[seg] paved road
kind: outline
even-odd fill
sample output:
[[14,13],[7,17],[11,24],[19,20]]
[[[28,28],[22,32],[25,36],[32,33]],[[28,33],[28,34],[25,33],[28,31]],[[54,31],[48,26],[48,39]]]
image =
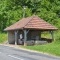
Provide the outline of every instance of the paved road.
[[60,58],[54,57],[47,55],[38,53],[30,52],[18,49],[16,49],[14,48],[1,45],[0,46],[0,60],[60,60]]

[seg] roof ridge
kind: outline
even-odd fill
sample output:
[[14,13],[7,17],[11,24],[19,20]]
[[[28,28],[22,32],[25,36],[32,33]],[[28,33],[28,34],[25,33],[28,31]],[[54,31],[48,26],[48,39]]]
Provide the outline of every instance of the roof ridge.
[[31,19],[27,22],[23,28],[32,20],[34,16],[31,16]]

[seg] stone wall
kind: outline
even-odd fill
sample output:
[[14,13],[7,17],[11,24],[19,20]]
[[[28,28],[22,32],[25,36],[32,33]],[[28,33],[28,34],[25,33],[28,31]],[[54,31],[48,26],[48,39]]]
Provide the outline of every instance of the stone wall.
[[8,40],[9,44],[14,44],[15,42],[15,38],[14,31],[8,31]]
[[27,36],[28,36],[28,40],[39,40],[40,38],[40,31],[35,30],[37,31],[31,30],[30,30]]
[[[40,31],[34,30],[30,30],[27,35],[27,41],[34,40],[39,40],[40,38]],[[15,36],[14,31],[8,31],[8,40],[9,44],[14,44],[15,42]],[[17,40],[17,44],[19,44],[20,34],[22,34],[23,35],[23,39],[24,41],[24,32],[22,30],[18,30]]]

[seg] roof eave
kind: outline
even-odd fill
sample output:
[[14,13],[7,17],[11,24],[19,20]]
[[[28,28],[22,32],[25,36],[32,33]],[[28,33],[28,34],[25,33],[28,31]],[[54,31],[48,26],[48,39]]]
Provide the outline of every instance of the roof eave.
[[4,29],[4,31],[10,31],[15,30],[13,31],[18,30],[23,30],[23,26],[22,28],[12,29]]
[[39,30],[45,30],[45,31],[47,30],[52,31],[50,30],[54,31],[58,30],[58,28],[52,29],[46,29],[34,28],[23,28],[25,29],[36,30],[34,29]]

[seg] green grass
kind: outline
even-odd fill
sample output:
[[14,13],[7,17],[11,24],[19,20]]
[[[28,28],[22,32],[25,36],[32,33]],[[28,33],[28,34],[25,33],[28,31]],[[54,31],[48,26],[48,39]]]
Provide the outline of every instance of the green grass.
[[21,46],[24,48],[31,49],[29,50],[34,50],[42,52],[51,54],[55,55],[60,56],[60,31],[56,31],[54,37],[55,35],[55,41],[54,42],[43,45],[39,45],[29,46]]
[[3,43],[7,41],[7,34],[3,33],[0,33],[0,43]]
[[55,55],[60,56],[60,41],[58,42],[55,43],[55,42],[48,44],[44,45],[40,45],[28,46],[23,47],[29,49],[31,50],[34,50],[42,52],[46,53],[44,52],[49,53]]

